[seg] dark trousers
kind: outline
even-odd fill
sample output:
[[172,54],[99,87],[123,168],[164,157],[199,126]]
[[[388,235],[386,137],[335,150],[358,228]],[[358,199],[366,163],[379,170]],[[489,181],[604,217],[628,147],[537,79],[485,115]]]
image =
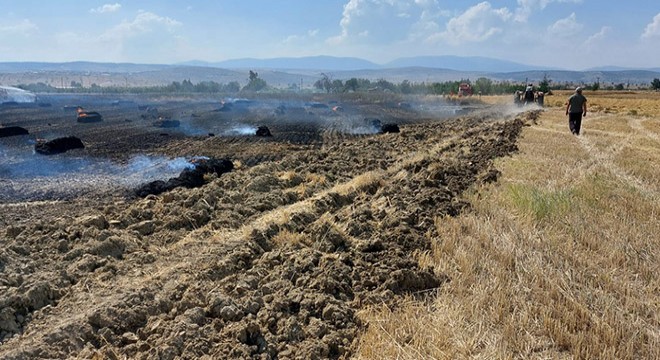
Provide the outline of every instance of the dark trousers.
[[579,135],[581,126],[582,118],[582,113],[571,113],[573,112],[569,113],[569,128],[572,134]]

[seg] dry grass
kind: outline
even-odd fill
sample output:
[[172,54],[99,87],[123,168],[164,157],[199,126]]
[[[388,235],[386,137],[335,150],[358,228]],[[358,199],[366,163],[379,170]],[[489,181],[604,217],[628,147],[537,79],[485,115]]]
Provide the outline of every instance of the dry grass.
[[[635,99],[587,94],[591,104],[600,104],[603,110],[590,113],[583,125],[583,136],[575,137],[570,134],[562,106],[546,109],[538,124],[525,129],[519,145],[521,152],[496,164],[504,174],[498,183],[478,189],[467,196],[474,206],[472,212],[456,218],[438,218],[435,224],[440,237],[433,239],[433,252],[418,255],[420,262],[448,275],[452,280],[437,291],[437,296],[423,301],[411,298],[395,309],[383,306],[367,309],[361,315],[370,326],[363,337],[356,357],[362,359],[453,359],[457,358],[496,359],[656,359],[660,358],[660,224],[660,141],[660,95],[653,94]],[[629,115],[634,106],[644,117]]]
[[[617,92],[599,91],[594,92],[585,90],[583,93],[588,99],[589,110],[596,113],[600,112],[608,114],[619,114],[635,116],[644,116],[653,117],[660,114],[660,92],[646,91]],[[565,107],[566,100],[572,93],[569,91],[558,91],[553,95],[546,98],[546,104],[553,107]]]
[[308,237],[300,233],[292,232],[288,230],[282,230],[273,236],[272,240],[275,245],[279,246],[283,246],[288,244],[290,245],[309,246],[310,242]]

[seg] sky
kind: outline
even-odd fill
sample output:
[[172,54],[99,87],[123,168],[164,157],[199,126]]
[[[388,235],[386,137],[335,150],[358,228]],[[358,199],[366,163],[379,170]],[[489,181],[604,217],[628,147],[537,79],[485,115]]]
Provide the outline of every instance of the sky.
[[635,68],[660,67],[660,0],[492,0],[488,1],[450,0],[227,0],[208,1],[138,0],[113,1],[77,0],[0,0],[0,62],[15,61],[63,62],[72,61],[121,62],[159,64],[172,64],[195,60],[211,62],[242,58],[300,57],[322,55],[360,58],[381,64],[403,57],[443,55],[482,56],[559,69],[581,70],[601,66],[617,66]]

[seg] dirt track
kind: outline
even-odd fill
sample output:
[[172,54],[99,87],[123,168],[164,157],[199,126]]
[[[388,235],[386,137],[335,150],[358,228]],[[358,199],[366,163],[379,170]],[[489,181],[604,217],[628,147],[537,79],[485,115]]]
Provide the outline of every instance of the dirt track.
[[[198,189],[177,189],[162,195],[136,199],[111,196],[109,191],[68,193],[63,198],[1,203],[0,227],[0,326],[0,357],[12,359],[51,358],[226,358],[347,358],[352,352],[365,325],[355,313],[371,303],[395,303],[398,296],[408,293],[426,297],[450,278],[419,267],[414,254],[427,250],[434,234],[434,218],[457,214],[468,205],[461,201],[461,193],[477,182],[497,180],[492,160],[513,152],[524,120],[491,111],[444,120],[422,117],[413,111],[369,106],[359,111],[401,124],[400,134],[349,135],[336,126],[299,126],[301,122],[246,114],[244,122],[270,125],[274,138],[162,135],[162,129],[127,133],[120,129],[142,120],[107,116],[105,121],[116,124],[88,142],[85,155],[120,159],[129,153],[145,152],[170,156],[202,155],[231,158],[239,167],[234,171],[209,180],[208,184]],[[210,121],[214,105],[206,104],[200,115],[190,117],[198,121]],[[121,148],[101,140],[110,136],[120,144],[135,144],[138,137],[140,146]]]

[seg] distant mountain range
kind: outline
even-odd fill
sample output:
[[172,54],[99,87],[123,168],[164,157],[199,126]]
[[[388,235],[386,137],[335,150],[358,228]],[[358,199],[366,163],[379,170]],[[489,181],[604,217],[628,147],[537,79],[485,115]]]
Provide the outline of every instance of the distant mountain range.
[[320,78],[322,72],[334,79],[363,78],[373,80],[384,79],[396,83],[406,80],[413,82],[438,82],[485,77],[495,80],[517,82],[537,82],[546,77],[555,83],[589,84],[599,81],[603,84],[649,84],[655,78],[660,78],[660,68],[646,69],[632,69],[609,66],[589,69],[584,71],[573,71],[532,66],[504,60],[482,57],[436,56],[405,57],[383,64],[377,64],[363,59],[351,57],[313,56],[300,58],[238,59],[216,62],[193,61],[177,64],[100,63],[83,61],[59,63],[35,62],[0,62],[0,85],[12,85],[42,82],[64,87],[72,81],[104,86],[129,84],[134,86],[161,85],[188,79],[196,83],[202,81],[212,81],[223,83],[234,81],[245,84],[248,78],[248,70],[258,71],[260,77],[273,86],[284,87],[302,83],[308,86]]
[[265,59],[243,58],[211,63],[200,61],[195,61],[183,63],[181,65],[190,65],[225,68],[232,69],[274,69],[289,70],[293,69],[300,70],[322,70],[329,71],[346,70],[369,69],[376,69],[381,68],[381,66],[367,60],[351,57],[314,56],[297,58],[291,57],[286,57]]
[[652,68],[632,68],[628,67],[610,66],[605,66],[601,67],[598,67],[590,68],[582,71],[625,71],[644,70],[658,72],[660,72],[660,67]]
[[252,58],[236,59],[212,63],[200,61],[193,61],[180,64],[187,65],[214,67],[233,69],[255,69],[310,70],[341,71],[374,70],[414,67],[419,67],[459,71],[480,72],[502,72],[536,70],[546,70],[551,68],[541,67],[536,67],[509,61],[483,57],[435,56],[404,57],[384,64],[377,64],[363,59],[351,57],[311,56],[312,57],[256,59]]

